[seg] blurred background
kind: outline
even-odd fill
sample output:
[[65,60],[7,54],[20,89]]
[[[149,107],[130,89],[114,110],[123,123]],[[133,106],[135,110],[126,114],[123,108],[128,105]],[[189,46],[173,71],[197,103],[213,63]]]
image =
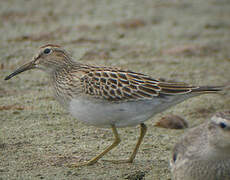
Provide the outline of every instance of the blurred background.
[[[66,179],[171,179],[168,162],[173,145],[184,131],[155,128],[154,124],[160,117],[171,113],[179,115],[187,119],[190,127],[199,124],[216,112],[225,109],[230,109],[229,91],[219,95],[207,95],[189,100],[155,117],[147,123],[149,130],[134,164],[116,165],[101,161],[96,165],[79,169],[68,169],[65,164],[89,159],[110,144],[113,138],[109,129],[99,129],[85,126],[71,117],[57,104],[48,88],[48,79],[45,74],[38,71],[31,71],[22,74],[7,82],[2,79],[16,68],[32,58],[40,46],[50,43],[60,45],[70,52],[75,59],[80,62],[110,66],[115,66],[147,74],[155,78],[162,78],[168,80],[181,81],[198,85],[221,85],[230,81],[230,0],[196,0],[192,1],[180,0],[134,0],[130,1],[124,0],[111,1],[107,0],[39,0],[0,0],[0,7],[0,130],[0,149],[1,153],[0,170],[0,179]],[[122,159],[128,155],[135,144],[139,133],[137,128],[127,128],[120,131],[123,142],[118,148],[110,153],[108,159],[113,158]]]

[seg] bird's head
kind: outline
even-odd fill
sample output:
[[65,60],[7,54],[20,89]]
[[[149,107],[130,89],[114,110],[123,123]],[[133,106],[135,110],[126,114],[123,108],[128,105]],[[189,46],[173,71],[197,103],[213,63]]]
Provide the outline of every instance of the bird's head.
[[226,150],[230,156],[230,111],[224,111],[216,114],[212,117],[208,127],[208,133],[209,141],[210,145],[211,145],[217,149]]
[[5,78],[5,80],[7,80],[20,73],[31,69],[40,69],[44,71],[49,73],[61,67],[66,66],[72,62],[71,58],[66,51],[59,46],[57,45],[47,44],[49,45],[41,46],[37,54],[33,57],[31,61],[23,65],[17,69],[15,71]]

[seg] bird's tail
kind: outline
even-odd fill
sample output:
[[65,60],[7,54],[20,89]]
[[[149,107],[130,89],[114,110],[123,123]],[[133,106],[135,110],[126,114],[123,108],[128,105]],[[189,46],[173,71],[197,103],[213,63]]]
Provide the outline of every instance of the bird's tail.
[[224,86],[200,86],[202,87],[191,88],[191,92],[198,93],[215,93],[221,91],[226,87]]
[[170,95],[188,94],[196,94],[211,93],[216,93],[225,89],[226,86],[193,86],[183,83],[173,83],[163,82],[159,82],[159,84],[158,84],[161,89],[161,94]]

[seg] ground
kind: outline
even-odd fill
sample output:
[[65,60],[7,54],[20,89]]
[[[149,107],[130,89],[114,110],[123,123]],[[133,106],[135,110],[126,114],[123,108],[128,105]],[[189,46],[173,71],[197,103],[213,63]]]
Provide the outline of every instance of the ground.
[[[158,115],[147,121],[148,131],[138,154],[133,164],[114,164],[102,161],[93,166],[77,168],[68,168],[68,164],[89,159],[100,152],[113,141],[113,136],[110,129],[101,129],[87,126],[68,115],[54,99],[49,89],[47,75],[40,71],[28,71],[8,81],[3,80],[5,76],[24,63],[30,60],[37,51],[38,47],[49,43],[61,45],[70,52],[76,61],[109,66],[116,66],[127,69],[148,74],[155,78],[180,81],[198,85],[220,85],[228,83],[230,78],[230,4],[228,0],[187,1],[183,0],[148,0],[144,1],[134,0],[130,1],[118,0],[114,1],[100,0],[64,1],[38,0],[1,0],[0,8],[0,105],[0,179],[104,179],[159,179],[166,180],[171,178],[169,164],[170,153],[176,141],[187,130],[172,130],[153,127],[155,122],[165,115],[176,114],[186,119],[191,127],[201,123],[218,111],[230,108],[229,90],[217,95],[212,94],[200,96],[186,101]],[[106,155],[105,159],[123,159],[128,157],[137,140],[140,130],[136,127],[119,129],[122,141],[118,148]]]

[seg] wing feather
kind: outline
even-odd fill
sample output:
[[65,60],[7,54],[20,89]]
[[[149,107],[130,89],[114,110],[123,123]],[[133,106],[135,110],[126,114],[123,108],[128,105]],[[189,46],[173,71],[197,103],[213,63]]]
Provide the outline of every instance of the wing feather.
[[[159,81],[143,74],[130,71],[125,71],[114,68],[102,67],[97,67],[89,66],[88,68],[84,67],[83,71],[84,71],[83,75],[81,79],[83,90],[86,94],[92,95],[96,97],[115,101],[122,100],[127,100],[150,99],[161,95],[165,95],[169,96],[173,95],[186,94],[192,92],[203,92],[202,88],[199,90],[200,87],[195,86],[191,86],[187,84],[183,83]],[[210,89],[206,88],[206,92]]]

